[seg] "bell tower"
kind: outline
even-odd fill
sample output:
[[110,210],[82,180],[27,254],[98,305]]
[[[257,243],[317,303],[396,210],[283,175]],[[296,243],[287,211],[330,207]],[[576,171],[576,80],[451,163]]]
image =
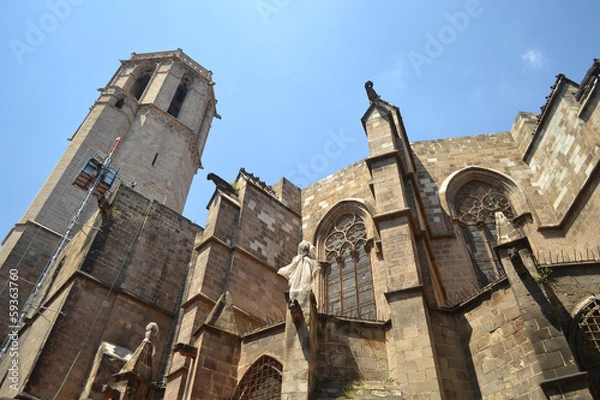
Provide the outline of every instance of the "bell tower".
[[[87,162],[98,153],[108,152],[116,138],[121,137],[120,147],[113,157],[111,166],[118,170],[117,180],[151,200],[156,200],[180,214],[183,210],[193,177],[202,164],[201,158],[213,117],[220,118],[216,111],[216,101],[213,88],[212,73],[179,50],[139,54],[133,53],[128,60],[124,60],[105,88],[98,89],[101,94],[82,123],[70,140],[70,144],[23,216],[7,235],[0,250],[0,287],[4,287],[10,271],[18,271],[20,298],[26,299],[84,198],[85,192],[72,184]],[[86,221],[97,209],[95,202],[89,202],[79,221]],[[4,335],[5,326],[7,301],[0,301],[0,321]]]
[[114,165],[120,166],[124,182],[134,185],[137,191],[149,198],[156,200],[181,213],[184,207],[193,176],[201,166],[201,158],[213,116],[219,118],[215,108],[216,102],[213,89],[212,73],[184,54],[180,49],[174,52],[139,54],[133,54],[129,60],[123,61],[122,65],[107,87],[101,90],[101,100],[122,111],[119,120],[114,122],[114,131],[120,130],[123,138],[119,152],[115,156]]

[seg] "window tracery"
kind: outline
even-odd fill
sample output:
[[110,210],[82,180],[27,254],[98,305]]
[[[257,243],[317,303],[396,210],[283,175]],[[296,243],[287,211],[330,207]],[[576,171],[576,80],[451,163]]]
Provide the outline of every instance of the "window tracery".
[[480,284],[485,285],[505,275],[504,271],[492,248],[497,244],[497,236],[495,220],[495,212],[501,212],[510,220],[514,219],[515,213],[507,196],[499,189],[483,181],[472,181],[462,186],[455,196],[455,209],[457,213],[456,221],[462,228],[472,261],[476,268]]
[[588,303],[584,305],[578,313],[574,316],[571,327],[571,344],[573,347],[573,352],[581,369],[588,372],[589,376],[590,382],[596,391],[600,390],[600,298],[593,298]]
[[597,368],[600,368],[600,299],[595,299],[589,303],[579,312],[575,322],[577,327],[576,344],[581,358],[584,363],[593,365]]
[[252,365],[244,375],[234,393],[231,399],[238,400],[277,400],[281,398],[282,382],[282,372],[283,368],[282,364],[273,358],[268,356],[263,356]]
[[333,225],[324,241],[325,250],[328,267],[325,272],[325,284],[327,312],[330,314],[361,318],[374,317],[375,313],[375,306],[370,259],[365,247],[367,242],[365,222],[358,214],[348,213],[338,218]]

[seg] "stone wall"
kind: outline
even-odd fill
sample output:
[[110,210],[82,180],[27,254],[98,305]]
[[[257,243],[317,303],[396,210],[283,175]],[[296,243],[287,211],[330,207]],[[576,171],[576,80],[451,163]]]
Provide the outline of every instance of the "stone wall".
[[548,198],[550,205],[557,216],[557,222],[561,221],[572,205],[600,158],[597,151],[600,132],[592,129],[579,118],[580,103],[575,100],[573,94],[577,89],[577,85],[563,77],[557,81],[554,89],[530,148],[525,156],[525,160],[529,165],[536,179],[536,183],[543,195]]
[[307,187],[302,190],[302,234],[305,239],[314,242],[318,223],[325,216],[328,211],[340,201],[348,199],[359,199],[373,205],[374,201],[373,195],[369,188],[369,182],[372,180],[368,169],[364,161],[360,161],[337,172]]
[[317,388],[329,386],[332,382],[339,387],[344,387],[358,381],[381,382],[390,378],[387,354],[386,333],[389,326],[381,322],[372,322],[358,321],[321,315],[319,319],[318,331],[317,376]]
[[[60,315],[59,311],[62,309],[71,288],[67,287],[63,292],[48,303],[48,309],[42,311],[39,318],[25,330],[21,330],[18,337],[18,342],[12,342],[9,351],[0,364],[0,368],[7,371],[7,378],[2,383],[0,387],[0,396],[5,396],[8,398],[14,398],[17,394],[23,390],[31,373],[38,359],[38,354],[47,341],[50,332],[49,331]],[[10,341],[14,341],[14,336]],[[60,367],[64,370],[66,367]]]
[[239,361],[240,353],[240,340],[238,336],[229,333],[204,324],[197,342],[199,349],[195,374],[195,378],[193,388],[193,398],[204,399],[229,400],[235,387],[237,375],[237,365]]
[[549,284],[546,291],[557,297],[552,299],[562,307],[563,317],[568,317],[563,328],[567,333],[569,328],[566,323],[570,321],[570,317],[578,311],[584,301],[598,294],[598,289],[600,286],[600,277],[597,273],[598,263],[591,263],[587,264],[577,264],[557,266],[552,269],[552,273]]
[[[60,236],[53,232],[47,230],[43,227],[32,222],[18,224],[6,239],[0,252],[0,257],[6,257],[0,260],[2,267],[0,274],[0,287],[7,287],[9,277],[14,276],[16,271],[19,294],[20,310],[22,310],[25,303],[44,268],[48,263],[60,241]],[[5,290],[0,298],[0,337],[4,338],[8,332],[9,320],[9,291]]]
[[236,237],[236,245],[262,262],[275,270],[288,264],[297,253],[297,246],[300,241],[300,217],[294,210],[287,207],[270,193],[262,189],[254,183],[252,179],[237,179],[238,191],[240,196],[241,208],[239,227]]
[[[60,390],[59,398],[78,398],[87,378],[99,345],[103,340],[134,351],[144,337],[144,327],[152,321],[157,323],[161,332],[159,338],[153,341],[156,347],[153,368],[153,379],[159,381],[169,352],[168,347],[174,316],[152,307],[118,291],[109,292],[109,288],[87,278],[79,278],[74,281],[73,287],[66,293],[67,299],[57,311],[61,312],[53,326],[49,337],[39,350],[40,354],[32,355],[35,366],[28,379],[25,391],[40,398],[52,398]],[[36,331],[36,324],[47,325],[47,321],[40,315],[31,328]],[[27,348],[29,344],[25,342],[22,347]],[[48,375],[48,371],[52,371],[52,379]]]
[[505,287],[478,301],[467,309],[461,319],[466,323],[464,328],[468,334],[465,338],[468,344],[468,349],[472,363],[476,391],[475,398],[490,399],[501,397],[516,399],[543,398],[539,384],[542,380],[541,368],[537,361],[534,349],[525,330],[525,325],[513,294],[510,288]]
[[525,154],[529,145],[530,144],[537,126],[540,114],[528,112],[519,112],[516,117],[512,126],[510,132],[521,153]]
[[155,106],[142,104],[115,154],[113,163],[114,167],[127,166],[120,177],[124,183],[129,184],[135,183],[136,190],[145,196],[169,207],[179,213],[183,211],[192,180],[196,173],[198,166],[198,157],[195,147],[195,134],[185,125]]
[[108,215],[93,243],[89,254],[81,267],[82,271],[114,287],[127,292],[142,300],[174,313],[178,310],[191,257],[196,234],[201,228],[168,208],[150,200],[125,187],[121,187],[114,198]]
[[449,399],[474,400],[480,398],[479,389],[475,381],[473,360],[467,345],[471,337],[472,330],[460,311],[456,313],[446,311],[432,310],[430,314],[432,331],[435,338],[434,347],[439,366],[438,373],[444,398]]
[[[175,319],[180,304],[189,263],[192,257],[194,239],[200,230],[198,226],[166,207],[151,201],[126,187],[121,187],[106,206],[85,224],[84,229],[72,239],[58,259],[36,301],[53,311],[51,315],[33,314],[32,325],[24,330],[21,340],[22,347],[28,350],[21,353],[23,383],[27,392],[45,398],[52,398],[57,391],[61,390],[61,397],[74,398],[78,396],[90,372],[89,368],[101,342],[107,342],[132,350],[136,348],[144,337],[144,328],[151,321],[158,323],[160,335],[156,342],[156,351],[153,375],[156,382],[162,379],[170,352],[167,348],[171,345]],[[48,371],[53,371],[51,384],[48,378]]]
[[255,362],[261,357],[265,355],[271,357],[283,363],[284,351],[283,343],[284,337],[285,324],[281,322],[265,328],[259,329],[242,336],[241,349],[241,354],[238,369],[238,383],[250,367]]
[[252,177],[242,174],[237,181],[238,191],[241,207],[238,225],[236,226],[235,245],[229,279],[229,289],[232,294],[233,303],[242,310],[264,322],[283,319],[285,308],[285,298],[283,294],[289,288],[286,279],[277,274],[277,270],[291,262],[297,254],[297,247],[300,241],[300,216],[283,204],[268,191],[260,187]]
[[[458,171],[480,168],[513,183],[515,193],[510,194],[516,214],[530,212],[533,216],[533,223],[525,226],[525,232],[535,246],[543,244],[543,237],[535,228],[544,221],[553,220],[555,216],[548,203],[537,188],[535,177],[522,159],[522,152],[509,132],[412,143],[417,167],[416,174],[422,201],[431,234],[432,247],[447,294],[449,304],[455,304],[468,293],[473,291],[473,284],[476,280],[472,263],[460,228],[452,222],[453,214],[453,199],[446,196],[447,185]],[[559,243],[568,247],[564,240],[554,237],[555,241],[547,246],[555,246]]]

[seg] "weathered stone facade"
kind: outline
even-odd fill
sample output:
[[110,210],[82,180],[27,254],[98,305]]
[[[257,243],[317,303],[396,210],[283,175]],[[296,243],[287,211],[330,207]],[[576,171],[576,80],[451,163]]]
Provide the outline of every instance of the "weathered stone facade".
[[[519,113],[510,132],[410,143],[399,109],[384,100],[367,84],[369,105],[361,120],[368,142],[370,156],[302,189],[284,178],[271,187],[243,169],[231,184],[212,173],[208,176],[215,184],[204,229],[179,215],[200,159],[212,117],[216,113],[209,73],[179,51],[132,56],[112,79],[82,127],[98,147],[113,140],[104,124],[122,125],[129,136],[116,159],[138,184],[119,186],[69,242],[40,289],[39,307],[32,309],[19,333],[18,383],[15,388],[10,370],[14,359],[7,352],[0,367],[7,372],[0,386],[0,395],[11,398],[219,399],[596,399],[600,388],[600,232],[595,222],[600,216],[600,95],[597,72],[593,67],[581,85],[559,74],[541,114]],[[291,261],[302,238],[314,243],[321,268],[310,295],[296,305],[287,301],[288,282],[276,272]],[[12,253],[3,259],[3,279],[10,280],[11,258],[21,257],[34,234],[23,226],[51,226],[28,216],[6,239]],[[157,323],[158,337],[143,336],[149,321]],[[53,172],[52,180],[66,179],[67,172]],[[129,93],[122,104],[112,93]],[[27,262],[35,266],[41,261],[32,253]],[[42,199],[35,199],[32,209],[41,209]],[[159,132],[169,129],[168,145]],[[190,81],[193,70],[201,77]]]
[[[121,144],[112,161],[119,169],[118,179],[150,199],[155,200],[181,213],[194,175],[201,166],[200,159],[213,116],[217,118],[211,73],[185,55],[181,50],[163,53],[133,54],[129,60],[122,61],[119,69],[106,86],[100,89],[100,96],[78,129],[70,139],[70,144],[22,218],[4,240],[0,253],[0,264],[3,270],[18,269],[21,277],[20,297],[25,300],[50,259],[83,200],[85,192],[72,184],[89,159],[97,153],[108,153],[116,138],[121,137]],[[186,91],[185,104],[178,109],[169,108],[180,86]],[[0,333],[4,335],[8,324],[6,302],[0,301]],[[80,221],[88,220],[98,207],[91,201],[83,211]],[[0,285],[4,286],[7,278],[5,274],[0,274]],[[76,224],[73,232],[77,232],[80,225]]]

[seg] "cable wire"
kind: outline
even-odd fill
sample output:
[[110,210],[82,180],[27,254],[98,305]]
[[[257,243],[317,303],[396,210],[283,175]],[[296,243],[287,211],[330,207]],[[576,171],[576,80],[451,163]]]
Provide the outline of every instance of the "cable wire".
[[104,300],[101,305],[88,331],[84,340],[81,345],[75,358],[71,364],[67,373],[52,400],[56,400],[63,388],[82,352],[84,347],[87,343],[92,331],[96,324],[104,308],[104,304],[109,298],[123,269],[140,234],[152,207],[152,202],[150,202],[142,220],[126,252],[124,258]]

